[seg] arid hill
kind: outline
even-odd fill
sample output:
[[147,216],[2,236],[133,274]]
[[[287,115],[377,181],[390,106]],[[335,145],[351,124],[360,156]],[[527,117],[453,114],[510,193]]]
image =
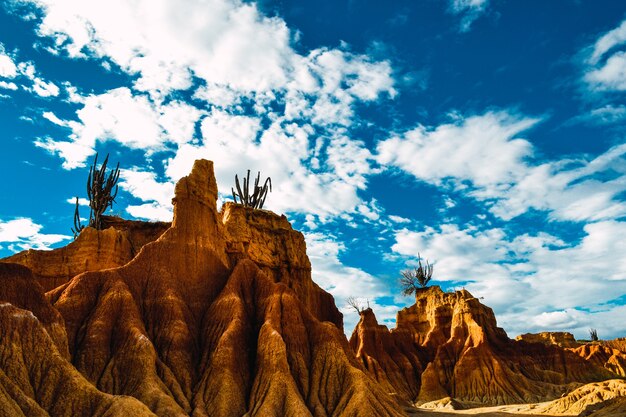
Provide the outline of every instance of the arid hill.
[[364,310],[350,342],[358,357],[379,382],[405,401],[422,403],[450,397],[467,405],[504,404],[537,402],[555,398],[583,383],[605,380],[619,375],[605,364],[605,357],[589,361],[579,352],[554,345],[511,340],[497,324],[493,311],[465,290],[447,293],[435,286],[417,291],[415,304],[398,312],[396,328],[390,331],[384,326],[378,325],[372,311]]
[[[0,271],[2,337],[0,341],[0,402],[7,415],[100,416],[307,416],[401,416],[391,397],[368,375],[352,353],[342,330],[342,317],[331,296],[312,282],[302,234],[293,230],[286,219],[275,214],[227,204],[219,214],[216,209],[217,190],[211,161],[196,161],[191,174],[177,183],[174,200],[175,210],[172,226],[153,242],[144,244],[134,258],[122,266],[111,268],[117,261],[101,261],[102,270],[74,269],[81,273],[44,295],[39,279],[46,283],[66,280],[65,260],[72,254],[74,265],[89,264],[90,254],[115,253],[116,249],[99,250],[101,243],[127,245],[117,230],[83,230],[84,237],[73,244],[78,250],[60,249],[45,255],[17,255],[9,261],[22,262],[37,274],[15,264],[5,264]],[[59,271],[43,276],[42,271]]]

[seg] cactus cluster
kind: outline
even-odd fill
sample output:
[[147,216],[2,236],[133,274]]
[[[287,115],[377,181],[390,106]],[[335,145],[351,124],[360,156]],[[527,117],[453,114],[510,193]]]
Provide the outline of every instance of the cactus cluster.
[[261,176],[260,172],[258,172],[253,188],[251,187],[250,170],[248,170],[246,178],[243,179],[243,188],[241,187],[238,176],[235,174],[235,184],[237,191],[233,188],[231,189],[234,202],[249,207],[256,209],[262,209],[268,193],[272,191],[271,177],[269,177],[265,180],[262,186],[259,185]]
[[[91,165],[87,183],[87,193],[89,201],[90,213],[88,226],[100,230],[102,229],[102,221],[101,216],[108,207],[112,207],[118,191],[118,183],[120,172],[118,163],[115,169],[111,169],[107,175],[106,170],[109,156],[108,154],[99,169],[97,166],[98,154],[96,153],[92,167]],[[75,238],[78,236],[84,227],[80,221],[78,196],[77,198],[74,219],[74,228],[71,228]]]
[[418,252],[418,266],[413,268],[413,270],[407,270],[401,271],[401,275],[400,284],[403,295],[407,296],[417,292],[418,289],[426,287],[432,277],[434,268],[427,260],[425,265],[422,264],[422,258]]

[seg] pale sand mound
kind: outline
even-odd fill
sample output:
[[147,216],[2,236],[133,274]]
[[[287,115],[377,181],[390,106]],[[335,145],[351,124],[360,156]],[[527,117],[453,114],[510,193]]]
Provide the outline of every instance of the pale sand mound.
[[424,404],[410,415],[425,416],[430,415],[440,417],[450,417],[462,415],[471,415],[481,417],[504,417],[517,415],[552,416],[626,417],[626,381],[617,379],[588,384],[573,391],[562,398],[548,402],[532,404],[525,404],[475,408],[464,410],[454,410],[462,405],[449,398]]
[[[626,381],[622,380],[614,379],[601,382],[588,384],[581,387],[573,391],[566,396],[548,403],[549,404],[540,410],[546,414],[578,415],[592,406],[601,403],[618,398],[622,398],[626,397]],[[626,416],[626,408],[621,411]],[[622,406],[626,407],[626,404],[622,400]]]

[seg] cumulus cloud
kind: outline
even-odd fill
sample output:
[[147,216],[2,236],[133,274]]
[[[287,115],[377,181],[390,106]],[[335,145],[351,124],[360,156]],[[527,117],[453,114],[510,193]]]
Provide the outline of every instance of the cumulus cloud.
[[580,221],[616,219],[626,214],[626,205],[619,196],[626,190],[626,145],[618,145],[592,159],[585,156],[574,158],[535,163],[532,143],[517,136],[536,124],[538,119],[516,116],[503,112],[488,112],[483,115],[458,118],[456,123],[445,124],[432,128],[420,126],[401,135],[396,135],[379,143],[377,160],[386,167],[397,167],[418,179],[439,186],[452,188],[478,200],[486,202],[489,210],[498,217],[508,220],[534,209],[548,212],[553,219]]
[[33,222],[30,218],[20,218],[12,220],[0,220],[0,243],[7,246],[9,250],[16,251],[30,249],[50,249],[50,246],[71,238],[70,236],[55,234],[49,234],[41,233],[43,226]]
[[[475,295],[485,299],[485,304],[493,307],[501,324],[513,335],[528,330],[540,331],[564,329],[576,332],[579,337],[584,337],[589,324],[606,316],[606,312],[617,308],[610,302],[626,292],[626,262],[622,260],[626,245],[620,235],[626,231],[626,222],[604,221],[585,225],[583,238],[578,242],[568,244],[554,236],[543,233],[534,235],[524,234],[511,236],[501,228],[483,229],[470,226],[463,228],[455,224],[445,224],[435,228],[428,227],[421,231],[402,229],[397,231],[392,252],[412,259],[419,251],[423,257],[435,261],[435,280],[464,286]],[[626,331],[623,323],[617,324],[615,328],[603,327],[604,334],[616,336]],[[532,323],[520,323],[519,317],[531,317]]]
[[[121,87],[102,94],[85,96],[74,120],[64,120],[48,113],[43,115],[50,121],[71,131],[65,139],[47,137],[38,139],[37,145],[62,157],[66,169],[81,167],[99,142],[114,141],[131,149],[143,149],[148,157],[156,151],[169,150],[175,155],[166,162],[166,177],[158,180],[172,183],[188,172],[194,160],[201,157],[221,161],[216,165],[219,188],[228,195],[234,174],[261,170],[273,178],[272,210],[312,213],[324,219],[346,212],[355,212],[363,203],[357,193],[366,186],[366,176],[372,172],[373,157],[363,142],[351,136],[350,128],[357,120],[354,105],[396,95],[391,65],[386,61],[374,61],[367,56],[350,52],[347,47],[318,48],[301,55],[292,48],[292,35],[282,18],[262,16],[256,5],[234,0],[191,1],[182,6],[166,1],[116,2],[100,6],[72,0],[61,1],[34,0],[29,2],[41,11],[38,29],[39,35],[53,39],[56,50],[75,58],[99,58],[118,65],[120,69],[135,77],[133,88]],[[191,91],[194,104],[172,103],[170,92]]]
[[159,182],[154,172],[141,171],[137,169],[133,170],[122,169],[120,172],[120,181],[119,186],[140,200],[145,203],[138,205],[129,205],[126,209],[128,213],[135,217],[153,221],[171,221],[173,216],[173,207],[171,201],[174,195],[174,183],[170,182]]
[[483,115],[461,118],[455,123],[444,124],[432,129],[421,125],[401,135],[392,137],[383,141],[378,144],[378,159],[382,164],[396,166],[422,180],[441,186],[446,180],[453,180],[457,187],[462,187],[465,181],[469,181],[479,189],[482,196],[493,196],[505,189],[521,175],[526,168],[525,158],[531,155],[533,151],[532,145],[526,140],[517,136],[537,123],[538,119],[526,118],[503,112],[488,112]]
[[471,28],[473,22],[486,12],[490,0],[450,0],[449,6],[449,10],[453,13],[461,16],[460,31],[463,32],[468,32]]
[[69,129],[68,141],[49,138],[41,139],[35,143],[39,146],[58,155],[64,160],[63,167],[69,169],[84,166],[86,159],[94,153],[97,142],[115,141],[130,149],[142,149],[149,155],[154,152],[165,149],[166,144],[190,141],[193,135],[194,126],[202,112],[191,105],[176,101],[161,105],[154,104],[146,95],[134,95],[127,87],[121,87],[102,94],[84,97],[83,106],[76,112],[77,120],[62,120],[50,112],[44,112],[43,117],[55,124]]

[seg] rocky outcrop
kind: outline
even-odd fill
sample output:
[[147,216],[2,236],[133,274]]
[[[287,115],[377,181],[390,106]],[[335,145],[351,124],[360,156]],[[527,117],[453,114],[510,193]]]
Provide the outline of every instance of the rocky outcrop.
[[542,343],[546,345],[554,345],[566,348],[575,348],[581,345],[577,342],[572,333],[566,332],[542,332],[540,333],[528,333],[516,336],[516,340],[531,343]]
[[253,209],[228,202],[223,205],[220,215],[223,221],[226,243],[231,265],[235,265],[240,259],[250,259],[266,273],[273,281],[285,284],[295,292],[298,297],[317,318],[323,321],[332,321],[338,328],[343,329],[343,316],[336,307],[332,295],[321,289],[311,278],[311,265],[306,252],[306,244],[302,233],[295,231],[285,216],[279,216],[269,211]]
[[[111,409],[125,409],[129,415],[186,416],[402,416],[394,401],[357,361],[342,332],[342,319],[331,298],[312,282],[303,239],[284,219],[272,213],[226,206],[221,214],[216,211],[217,188],[210,161],[197,161],[190,175],[176,185],[172,226],[153,242],[145,244],[133,259],[119,267],[83,272],[39,299],[59,314],[49,313],[66,324],[58,346],[67,346],[67,355],[58,353],[57,342],[49,342],[39,353],[45,358],[28,357],[34,367],[45,365],[46,372],[80,380],[77,386],[55,388],[54,398],[58,403],[74,401],[71,412],[65,408],[46,412],[55,416],[95,415],[93,405],[111,401]],[[24,386],[25,397],[6,389],[1,393],[9,402],[35,404],[46,410],[38,396]],[[9,354],[0,364],[0,372],[20,366],[18,356]],[[29,308],[18,295],[11,303]],[[7,319],[16,330],[20,321],[12,316]],[[33,333],[49,335],[44,325]],[[43,382],[54,387],[55,379]],[[34,327],[41,321],[33,318]]]
[[401,400],[409,402],[418,396],[420,385],[420,378],[423,371],[422,363],[427,363],[426,351],[420,346],[415,344],[411,333],[403,329],[394,329],[393,335],[385,325],[379,325],[373,311],[369,308],[360,312],[361,317],[350,339],[350,344],[357,357],[363,365],[387,391],[393,393]]
[[601,367],[605,368],[611,372],[619,376],[626,377],[626,353],[617,349],[615,349],[603,343],[588,343],[571,350],[575,353],[582,357],[589,362]]
[[78,274],[88,271],[94,271],[122,266],[130,261],[146,243],[156,240],[171,224],[162,222],[153,223],[124,220],[116,217],[102,216],[103,230],[98,230],[88,227],[83,230],[76,240],[64,247],[49,251],[31,249],[1,260],[0,261],[24,265],[32,271],[33,275],[46,292],[65,283]]
[[448,293],[435,286],[417,291],[415,304],[398,312],[396,328],[388,331],[377,324],[369,312],[364,312],[350,342],[364,366],[380,379],[386,378],[397,395],[409,401],[424,403],[450,397],[469,405],[520,403],[542,401],[557,397],[573,388],[576,384],[607,379],[616,375],[601,367],[593,364],[571,351],[557,346],[510,340],[502,329],[497,327],[494,312],[465,290]]

